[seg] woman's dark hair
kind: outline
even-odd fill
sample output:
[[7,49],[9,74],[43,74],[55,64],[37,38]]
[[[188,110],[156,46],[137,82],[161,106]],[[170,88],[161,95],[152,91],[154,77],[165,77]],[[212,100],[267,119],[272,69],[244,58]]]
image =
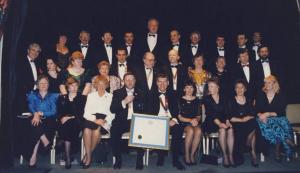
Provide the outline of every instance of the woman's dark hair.
[[187,86],[192,86],[194,90],[193,92],[193,96],[195,96],[197,91],[195,84],[192,80],[188,80],[187,81],[186,80],[184,84],[184,88]]
[[243,79],[237,79],[234,84],[235,88],[237,84],[242,84],[245,88],[246,90],[248,86],[247,87],[247,82]]

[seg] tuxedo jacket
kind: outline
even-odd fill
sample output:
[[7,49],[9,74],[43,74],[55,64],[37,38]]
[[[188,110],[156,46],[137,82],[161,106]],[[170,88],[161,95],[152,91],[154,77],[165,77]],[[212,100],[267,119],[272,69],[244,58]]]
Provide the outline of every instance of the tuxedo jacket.
[[[284,84],[284,80],[283,76],[284,76],[282,71],[280,67],[279,68],[279,63],[271,58],[269,58],[269,62],[271,73],[272,75],[276,76],[279,81],[281,88],[283,88],[282,84]],[[265,76],[264,75],[263,66],[261,60],[262,59],[260,59],[255,62],[256,78],[257,88],[260,89],[262,88],[264,84],[264,80]]]
[[[109,74],[112,75],[116,76],[120,78],[119,73],[119,65],[117,61],[116,61],[111,65]],[[133,74],[134,64],[132,63],[127,61],[127,72],[132,72]]]
[[231,91],[234,91],[234,82],[239,79],[241,79],[247,82],[247,90],[245,94],[247,97],[248,98],[252,100],[255,97],[257,89],[256,86],[257,78],[255,66],[254,64],[249,63],[249,70],[250,78],[248,83],[247,79],[245,73],[244,73],[242,65],[240,63],[236,63],[231,72],[231,83],[232,83],[231,87]]
[[149,89],[147,81],[147,75],[145,70],[144,65],[141,65],[134,68],[134,74],[136,78],[136,88],[137,88],[142,91],[147,99],[147,103],[146,101],[145,106],[146,113],[147,111],[152,109],[152,105],[151,104],[153,97],[154,93],[157,91],[156,78],[156,77],[159,72],[159,71],[155,66],[153,69],[153,79],[151,88]]
[[[113,93],[112,103],[111,104],[110,111],[115,114],[115,118],[113,121],[120,123],[124,122],[125,123],[127,122],[128,110],[128,103],[124,109],[122,105],[122,100],[124,100],[127,96],[127,92],[125,87],[122,88],[117,90],[116,89]],[[134,88],[134,98],[135,96],[133,103],[133,112],[136,113],[144,113],[145,109],[145,99],[144,95],[142,91],[136,88]]]
[[[185,51],[185,54],[183,58],[181,58],[181,62],[186,66],[188,67],[192,67],[193,65],[193,60],[194,54],[193,56],[191,44],[188,44],[185,49],[186,53]],[[203,53],[204,51],[204,46],[200,43],[198,43],[198,46],[196,54]]]
[[[101,61],[105,61],[109,62],[109,60],[108,55],[106,50],[105,45],[102,41],[99,45],[98,43],[97,52],[96,58],[97,64]],[[112,64],[113,64],[117,61],[116,59],[116,55],[115,57],[116,50],[114,46],[114,44],[112,44]]]
[[[130,54],[128,54],[128,56],[127,61],[134,64],[140,64],[142,63],[143,55],[141,55],[140,50],[140,46],[138,44],[134,43],[133,43],[131,47]],[[124,43],[120,44],[120,47],[122,47],[126,49],[127,51],[127,45]]]
[[[178,117],[179,112],[178,103],[178,98],[176,93],[172,91],[167,91],[165,96],[166,96],[168,102],[168,106],[170,113],[172,117],[177,119]],[[152,109],[148,111],[148,113],[154,115],[158,115],[160,108],[160,97],[159,99],[160,93],[159,95],[158,89],[153,95],[151,101]]]
[[[24,57],[23,57],[18,61],[16,71],[17,69],[17,111],[18,115],[25,112],[29,112],[27,100],[27,94],[34,89],[35,83],[37,82],[35,82],[33,74],[30,63],[28,60],[27,56],[26,56]],[[38,64],[38,63],[35,62],[36,67],[37,71],[37,75],[40,75],[42,71]]]
[[[93,44],[89,43],[87,51],[85,58],[83,62],[84,67],[93,70],[97,69],[97,63],[95,59],[96,58],[95,55],[95,47],[94,49]],[[72,51],[71,53],[75,51],[79,51],[82,52],[81,45],[81,43],[77,43],[74,47],[73,45]]]
[[[181,42],[180,42],[178,51],[180,58],[180,60],[179,61],[183,63],[186,50],[186,45]],[[169,51],[173,49],[174,45],[173,47],[172,43],[169,43],[164,50],[165,50],[165,57],[167,60],[168,63],[168,55]]]
[[[176,94],[177,92],[180,96],[183,92],[183,90],[185,81],[189,79],[188,71],[185,65],[179,64],[177,68],[177,87]],[[167,74],[169,81],[169,85],[168,90],[173,90],[173,79],[174,75],[173,75],[171,66],[170,64],[168,65],[163,66],[162,70],[162,74],[163,73]]]
[[[211,71],[215,70],[215,66],[216,66],[215,64],[217,59],[220,55],[219,54],[218,49],[219,48],[215,47],[213,48],[212,48],[209,52],[207,56],[207,58],[205,58],[206,62],[205,64],[209,71]],[[231,57],[229,48],[226,47],[224,48],[225,52],[224,50],[224,55],[226,62],[229,61],[229,60]]]
[[[164,39],[162,34],[160,33],[158,33],[157,36],[157,42],[152,52],[155,56],[156,61],[156,65],[160,66],[166,64],[168,62],[164,56]],[[148,33],[147,33],[140,37],[139,45],[141,46],[141,56],[143,56],[145,52],[149,52],[150,50],[147,39],[148,37]]]

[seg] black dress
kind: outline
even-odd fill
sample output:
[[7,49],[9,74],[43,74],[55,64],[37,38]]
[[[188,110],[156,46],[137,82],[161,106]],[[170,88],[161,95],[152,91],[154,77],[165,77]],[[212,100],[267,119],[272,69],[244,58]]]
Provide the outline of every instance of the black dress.
[[48,76],[49,82],[49,86],[48,91],[54,93],[60,93],[60,88],[59,90],[60,82],[59,77],[58,79],[59,74],[57,74],[57,78],[54,78],[48,74],[48,71],[46,74],[47,78]]
[[255,117],[254,108],[251,102],[251,100],[247,99],[245,104],[242,105],[237,102],[235,98],[233,98],[228,101],[227,114],[229,120],[234,117],[237,118],[242,118],[246,116],[250,116],[254,117],[251,119],[246,122],[233,122],[231,123],[233,127],[234,133],[234,154],[236,162],[236,163],[241,162],[242,164],[243,158],[242,154],[245,150],[246,152],[246,144],[248,135],[257,128],[257,125]]
[[[194,118],[201,115],[200,99],[196,98],[193,100],[189,101],[183,98],[180,98],[179,101],[179,113],[182,117],[187,118]],[[191,123],[187,122],[180,122],[180,124],[183,128],[187,126],[191,125]]]
[[215,77],[217,77],[219,81],[220,89],[220,95],[221,95],[225,96],[223,95],[229,96],[229,87],[228,87],[230,84],[230,80],[229,75],[227,70],[225,68],[223,72],[221,72],[216,69],[212,72],[212,76]]
[[214,121],[216,118],[220,120],[223,123],[225,123],[227,119],[226,114],[225,116],[226,108],[226,104],[225,99],[221,94],[219,98],[219,103],[217,104],[214,100],[211,95],[204,96],[203,101],[203,102],[205,109],[205,113],[206,117],[204,122],[202,126],[205,133],[212,133],[217,132],[219,128],[214,122]]
[[57,52],[57,65],[63,70],[67,68],[70,62],[69,60],[70,54],[69,52],[65,54],[61,53],[62,52]]
[[[84,120],[83,115],[86,100],[86,96],[82,96],[79,92],[76,97],[71,102],[69,99],[67,95],[60,96],[58,102],[58,119],[60,123],[59,130],[59,135],[63,141],[69,141],[72,143],[78,143],[79,141],[79,134],[82,128],[82,124]],[[62,125],[60,121],[64,116],[72,116],[76,117],[74,119],[70,119],[63,124]]]

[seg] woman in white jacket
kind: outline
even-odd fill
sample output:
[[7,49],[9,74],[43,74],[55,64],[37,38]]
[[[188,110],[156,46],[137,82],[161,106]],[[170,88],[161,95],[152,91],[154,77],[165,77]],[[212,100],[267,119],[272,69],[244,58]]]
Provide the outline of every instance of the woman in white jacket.
[[90,93],[87,97],[87,101],[85,106],[84,117],[86,120],[84,124],[83,137],[85,149],[86,153],[82,161],[83,168],[86,169],[90,167],[91,161],[92,153],[99,142],[102,134],[108,134],[111,126],[111,123],[114,118],[114,114],[110,113],[110,109],[112,98],[112,94],[105,91],[109,84],[108,80],[104,77],[99,75],[95,79],[95,84],[97,87],[97,92]]

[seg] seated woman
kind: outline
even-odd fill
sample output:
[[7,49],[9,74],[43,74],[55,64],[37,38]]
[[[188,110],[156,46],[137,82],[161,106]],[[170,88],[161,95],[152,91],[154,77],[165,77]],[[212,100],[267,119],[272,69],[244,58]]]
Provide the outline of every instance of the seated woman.
[[246,149],[246,147],[251,148],[250,153],[252,158],[251,163],[253,167],[258,167],[255,147],[256,143],[256,136],[255,132],[257,125],[254,114],[254,107],[250,99],[247,99],[244,94],[246,91],[246,82],[242,80],[238,80],[234,83],[236,96],[228,101],[227,114],[229,119],[232,124],[234,133],[234,140],[235,138],[234,147],[234,158],[237,164],[243,164],[243,153]]
[[84,125],[83,137],[85,149],[86,153],[82,161],[83,167],[84,169],[89,168],[92,160],[92,153],[97,145],[100,141],[101,135],[109,133],[110,127],[111,127],[111,123],[114,118],[114,114],[110,113],[110,109],[112,98],[112,94],[105,91],[109,83],[105,77],[100,75],[95,78],[95,84],[97,87],[97,92],[90,93],[87,98],[84,113],[84,118],[86,119]]
[[69,79],[68,77],[66,84],[68,92],[68,94],[66,95],[62,95],[59,97],[58,104],[58,119],[60,123],[59,130],[59,134],[60,138],[64,141],[65,147],[65,163],[66,161],[65,168],[70,170],[71,166],[71,161],[70,157],[71,151],[76,151],[75,146],[79,146],[80,143],[79,134],[82,128],[84,107],[86,100],[86,96],[84,96],[78,93],[78,88],[79,84],[77,80],[71,77]]
[[219,132],[219,142],[222,150],[223,156],[223,166],[227,168],[231,166],[235,167],[235,164],[233,156],[233,150],[234,138],[232,126],[230,122],[225,114],[226,105],[225,98],[221,95],[219,93],[219,86],[217,78],[213,78],[208,80],[208,95],[204,96],[203,101],[205,112],[206,117],[204,122],[202,126],[205,133],[212,133]]
[[84,58],[83,54],[81,52],[77,51],[76,51],[72,53],[70,60],[71,61],[69,67],[65,70],[61,72],[60,77],[61,84],[60,87],[60,91],[62,95],[66,95],[67,93],[66,87],[65,85],[66,81],[69,77],[73,77],[75,79],[79,82],[79,85],[78,92],[82,94],[83,95],[88,95],[91,89],[91,73],[89,69],[87,69],[83,68],[83,64],[82,62]]
[[[106,61],[101,61],[98,65],[99,74],[105,77],[109,82],[109,86],[106,90],[107,92],[112,93],[114,92],[112,91],[122,88],[121,79],[115,76],[111,75],[109,75],[110,68],[110,64]],[[97,86],[94,85],[94,79],[98,76],[94,76],[96,77],[93,77],[92,82],[93,85],[92,92],[97,90]]]
[[282,144],[286,152],[287,160],[289,160],[292,155],[292,149],[295,145],[292,139],[292,129],[286,116],[286,100],[284,94],[280,91],[280,87],[278,81],[275,76],[271,75],[266,77],[264,81],[264,86],[261,93],[260,91],[257,97],[255,106],[258,118],[257,119],[258,124],[260,128],[262,136],[269,142],[276,145],[276,160],[279,161],[281,160],[280,151],[280,145]]
[[205,62],[203,54],[196,54],[193,59],[194,69],[189,69],[189,75],[192,80],[196,85],[196,96],[201,100],[204,94],[204,92],[207,81],[211,76],[211,74],[207,71],[204,68]]
[[48,78],[44,75],[40,75],[37,80],[37,91],[32,91],[28,96],[29,109],[33,116],[31,122],[32,125],[29,133],[29,137],[28,141],[29,145],[28,151],[32,152],[32,154],[29,163],[29,168],[34,168],[36,164],[37,160],[37,151],[41,141],[46,150],[50,149],[52,140],[54,136],[56,128],[56,114],[57,112],[56,105],[59,94],[57,93],[52,93],[48,92],[49,82]]
[[200,123],[201,119],[201,108],[200,101],[195,95],[196,91],[195,86],[192,81],[190,81],[185,83],[184,87],[184,91],[185,95],[180,98],[179,101],[179,108],[180,112],[178,117],[180,121],[180,124],[183,128],[186,135],[185,136],[185,163],[188,165],[196,165],[195,156],[197,150],[201,139],[202,134],[201,133]]

